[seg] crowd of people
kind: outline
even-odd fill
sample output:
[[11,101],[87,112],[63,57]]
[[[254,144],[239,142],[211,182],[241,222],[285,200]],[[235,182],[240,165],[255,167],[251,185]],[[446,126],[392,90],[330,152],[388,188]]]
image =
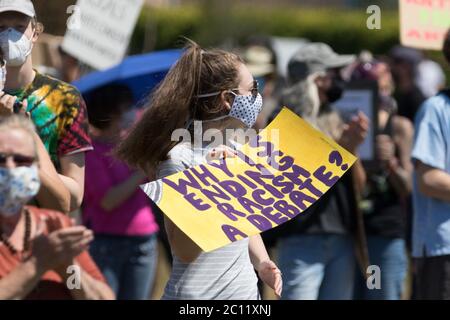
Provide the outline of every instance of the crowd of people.
[[[307,42],[290,58],[286,77],[277,74],[276,55],[267,41],[254,41],[236,53],[218,49],[205,49],[189,40],[179,59],[151,95],[144,109],[135,108],[132,89],[120,84],[105,85],[84,96],[72,85],[39,72],[34,68],[31,53],[43,29],[30,0],[0,1],[0,230],[0,299],[148,299],[155,281],[159,240],[163,243],[173,265],[162,299],[231,299],[256,300],[264,297],[262,287],[269,288],[277,298],[293,300],[332,299],[450,299],[450,91],[445,89],[445,74],[440,66],[415,49],[396,46],[388,54],[375,56],[366,51],[358,55],[338,55],[327,43]],[[360,160],[322,197],[303,214],[273,230],[235,242],[212,252],[204,252],[138,188],[145,182],[165,177],[207,161],[236,156],[237,143],[211,148],[206,143],[199,149],[188,143],[179,143],[171,139],[173,131],[182,128],[194,131],[194,123],[201,122],[202,128],[223,131],[227,129],[264,128],[277,114],[282,106],[286,106],[356,156],[371,129],[375,136],[375,158],[369,162]],[[361,112],[345,118],[333,104],[341,99],[348,83],[371,82],[377,86],[375,119]],[[372,288],[367,282],[368,266],[378,266],[381,284]],[[444,40],[443,53],[450,65],[450,30]],[[81,213],[80,221],[70,218],[73,211]],[[65,59],[74,60],[66,52]]]

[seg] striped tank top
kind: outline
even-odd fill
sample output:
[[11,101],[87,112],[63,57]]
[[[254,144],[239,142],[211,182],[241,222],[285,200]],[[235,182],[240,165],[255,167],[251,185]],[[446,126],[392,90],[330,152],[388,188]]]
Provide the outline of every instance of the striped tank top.
[[[173,267],[162,300],[259,300],[260,296],[257,285],[258,280],[249,256],[249,238],[236,242],[211,252],[202,252],[193,263],[183,263],[173,254]],[[194,150],[190,144],[182,143],[174,147],[169,154],[169,159],[161,163],[158,169],[158,178],[162,178],[205,162],[203,155],[203,149]]]

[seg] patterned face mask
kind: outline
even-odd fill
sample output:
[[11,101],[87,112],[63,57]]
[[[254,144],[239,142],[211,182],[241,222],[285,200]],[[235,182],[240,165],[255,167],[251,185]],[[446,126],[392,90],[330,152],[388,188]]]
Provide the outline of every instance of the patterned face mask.
[[13,216],[19,213],[23,206],[29,202],[39,192],[40,186],[40,182],[37,165],[33,165],[29,167],[19,167],[12,169],[0,168],[0,215],[7,217]]
[[262,96],[258,92],[257,96],[249,95],[238,95],[231,91],[231,93],[235,95],[235,97],[229,116],[233,117],[240,120],[250,128],[254,125],[256,121],[258,116],[262,110],[263,102]]
[[[254,80],[254,87],[251,95],[239,95],[231,90],[227,91],[235,96],[235,98],[229,114],[227,115],[242,121],[247,127],[251,128],[255,124],[256,120],[262,109],[263,105],[263,99],[261,95],[258,91],[258,82]],[[221,92],[215,92],[213,93],[197,95],[196,98],[204,98],[218,95]],[[228,116],[223,116],[213,120],[217,120]],[[238,88],[233,90],[239,90]]]

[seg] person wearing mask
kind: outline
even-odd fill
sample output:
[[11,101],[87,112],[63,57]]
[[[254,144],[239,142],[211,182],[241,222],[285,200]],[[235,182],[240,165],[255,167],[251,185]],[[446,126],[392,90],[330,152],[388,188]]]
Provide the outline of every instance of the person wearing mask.
[[355,289],[355,299],[398,300],[402,297],[408,265],[408,259],[406,253],[406,232],[407,218],[409,211],[409,198],[412,188],[412,176],[413,168],[410,155],[411,154],[414,131],[412,123],[406,118],[397,115],[396,103],[392,96],[393,90],[393,81],[388,64],[374,59],[368,61],[361,61],[355,68],[351,77],[352,81],[377,81],[379,91],[378,120],[378,128],[376,134],[376,160],[374,164],[365,167],[367,178],[367,183],[362,193],[361,209],[363,213],[368,246],[370,263],[380,267],[380,288],[369,289],[365,279],[360,275],[356,276],[358,280]]
[[[36,133],[34,136],[40,160],[39,175],[41,183],[41,187],[35,199],[43,207],[62,211],[69,206],[69,194],[59,176],[42,141]],[[0,104],[3,102],[6,107],[7,111],[2,114],[10,115],[14,108],[20,113],[24,115],[26,114],[25,110],[27,105],[26,101],[22,103],[14,102],[14,98],[8,94],[4,94],[0,99]],[[7,71],[2,49],[0,47],[0,92],[3,92],[5,84]]]
[[133,171],[125,164],[113,158],[112,153],[114,148],[134,122],[136,113],[132,107],[133,103],[132,93],[128,87],[120,85],[109,85],[93,91],[87,99],[88,113],[93,141],[94,151],[87,154],[86,161],[85,197],[83,205],[83,223],[94,232],[95,238],[90,249],[90,252],[116,294],[118,300],[144,300],[149,298],[149,293],[152,287],[156,267],[157,251],[157,233],[158,229],[149,200],[138,186],[145,182],[145,174],[140,171]]
[[395,88],[394,97],[398,105],[398,115],[408,118],[412,122],[414,122],[415,116],[419,108],[426,98],[416,83],[418,71],[418,66],[423,60],[423,55],[419,50],[398,45],[391,49],[389,54],[391,61],[391,65],[390,65],[395,84]]
[[[414,213],[413,228],[413,256],[416,260],[415,268],[417,284],[417,299],[450,300],[450,92],[448,88],[426,101],[418,112],[415,125],[416,129],[412,158],[414,162],[414,177],[413,200]],[[450,65],[450,29],[444,38],[443,54]]]
[[[365,182],[365,178],[361,163],[357,161],[353,168],[348,172],[320,199],[309,208],[304,214],[274,230],[278,238],[278,259],[281,270],[285,278],[282,298],[289,300],[329,300],[352,299],[356,261],[354,236],[359,235],[358,226],[356,200],[356,192],[361,189]],[[311,43],[306,45],[290,59],[288,72],[291,85],[282,95],[281,105],[286,106],[317,128],[332,138],[356,156],[358,147],[364,140],[368,130],[368,118],[362,113],[355,116],[349,124],[344,124],[339,115],[331,105],[342,97],[344,83],[340,76],[340,69],[352,63],[356,58],[352,55],[338,55],[325,43]],[[357,244],[361,249],[364,241],[360,240]]]
[[[117,152],[120,158],[132,165],[147,171],[157,167],[157,177],[162,178],[222,155],[233,156],[231,147],[220,150],[196,148],[189,142],[172,141],[171,135],[176,129],[189,128],[194,119],[213,129],[220,130],[233,128],[232,124],[237,123],[241,126],[252,127],[262,107],[262,98],[251,74],[239,56],[231,53],[215,49],[206,51],[193,42],[189,42],[182,56],[169,72],[159,87],[153,94],[148,110],[119,147]],[[236,241],[224,247],[208,253],[204,252],[166,216],[165,225],[173,256],[173,268],[162,299],[238,299],[251,300],[260,298],[257,285],[258,280],[255,270],[263,282],[273,289],[279,297],[281,290],[281,275],[277,267],[270,259],[259,235]]]
[[94,239],[91,231],[82,226],[75,226],[68,217],[58,212],[25,205],[39,192],[40,182],[38,171],[39,163],[38,152],[35,141],[34,125],[24,116],[15,115],[10,117],[0,117],[0,300],[13,299],[51,300],[60,299],[114,299],[114,295],[87,251],[88,245]]
[[[22,102],[36,127],[39,137],[49,154],[55,169],[58,173],[58,179],[49,183],[43,179],[43,191],[56,186],[62,186],[56,190],[67,195],[59,205],[61,211],[69,213],[80,207],[83,197],[85,152],[93,149],[87,132],[88,127],[85,103],[77,89],[70,85],[39,73],[33,69],[31,51],[44,27],[37,20],[33,4],[30,0],[0,0],[0,45],[5,57],[7,71],[5,89],[0,100],[0,115],[9,115],[14,113],[14,105],[16,101]],[[41,201],[38,196],[38,204],[42,207],[55,207]]]

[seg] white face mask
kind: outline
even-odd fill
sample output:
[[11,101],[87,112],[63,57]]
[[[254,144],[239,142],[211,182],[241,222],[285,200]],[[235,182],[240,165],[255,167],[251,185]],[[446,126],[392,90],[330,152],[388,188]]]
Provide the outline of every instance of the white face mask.
[[12,169],[0,168],[0,215],[6,217],[10,217],[20,213],[20,210],[39,192],[40,184],[38,169],[36,165],[33,165],[29,167],[19,167]]
[[31,54],[32,48],[32,42],[25,34],[18,31],[13,28],[8,28],[8,29],[0,33],[0,45],[3,51],[8,66],[17,67],[23,65],[26,61],[27,57]]

